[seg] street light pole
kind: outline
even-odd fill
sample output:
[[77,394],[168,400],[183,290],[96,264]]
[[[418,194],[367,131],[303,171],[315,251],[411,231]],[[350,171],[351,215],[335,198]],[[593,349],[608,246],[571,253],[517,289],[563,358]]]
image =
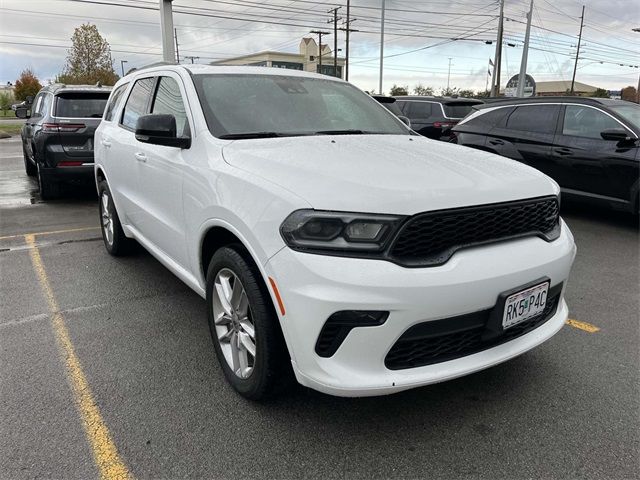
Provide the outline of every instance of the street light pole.
[[580,30],[578,41],[575,61],[572,79],[570,93],[572,95],[574,94],[575,80],[576,75],[581,43],[582,31],[583,30],[584,18],[585,6],[583,6],[582,9],[581,21]]
[[448,59],[449,63],[448,68],[447,87],[447,95],[450,95],[450,79],[451,65],[452,57],[449,57]]
[[121,65],[122,75],[124,78],[125,74],[124,67],[124,63],[128,63],[128,61],[126,60],[122,60],[120,61]]
[[502,62],[501,59],[502,53],[503,35],[504,13],[504,0],[500,0],[500,9],[496,47],[494,62],[495,62],[491,84],[491,90],[490,97],[498,97],[500,93],[500,84],[501,66]]
[[382,0],[381,13],[381,30],[380,53],[380,64],[379,69],[380,67],[379,76],[379,94],[382,95],[383,93],[382,88],[383,90],[383,79],[384,45],[384,40],[385,18],[385,0]]
[[529,12],[527,16],[527,26],[526,31],[523,51],[519,75],[518,78],[518,84],[516,93],[516,97],[523,97],[526,80],[526,73],[527,65],[530,34],[533,10],[534,0],[531,0]]

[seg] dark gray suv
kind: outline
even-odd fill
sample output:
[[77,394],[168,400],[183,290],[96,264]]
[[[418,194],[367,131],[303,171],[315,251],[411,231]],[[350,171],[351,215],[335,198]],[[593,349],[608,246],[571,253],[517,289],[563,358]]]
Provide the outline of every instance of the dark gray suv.
[[21,132],[25,169],[28,176],[37,176],[42,199],[56,198],[61,192],[61,183],[82,181],[88,184],[93,181],[94,147],[94,133],[101,120],[103,112],[111,91],[111,87],[80,85],[53,84],[45,87],[38,93],[29,108],[17,108],[16,116],[27,119]]

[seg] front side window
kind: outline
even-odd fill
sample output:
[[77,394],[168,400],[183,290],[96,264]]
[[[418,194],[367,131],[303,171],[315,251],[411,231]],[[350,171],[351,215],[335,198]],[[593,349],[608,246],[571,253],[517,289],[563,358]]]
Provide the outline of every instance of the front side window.
[[189,136],[189,129],[186,112],[179,86],[175,79],[168,77],[161,77],[158,86],[151,113],[156,114],[171,114],[176,118],[177,136]]
[[328,79],[271,75],[239,74],[200,74],[194,76],[194,81],[209,128],[215,137],[229,138],[259,134],[267,136],[321,135],[331,133],[356,134],[409,134],[409,130],[389,112],[379,108],[374,99],[347,83]]
[[135,83],[128,98],[124,108],[121,124],[125,127],[135,131],[138,118],[141,116],[146,114],[154,83],[154,78],[150,77],[137,80]]
[[533,133],[544,133],[549,134],[555,132],[557,120],[560,106],[556,105],[528,105],[517,107],[511,114],[507,121],[506,127],[507,129]]
[[640,105],[627,102],[623,102],[625,103],[609,107],[619,115],[623,117],[626,121],[632,124],[636,129],[640,129]]
[[56,99],[55,114],[56,117],[80,118],[102,118],[109,95],[109,92],[69,92],[59,94]]
[[112,121],[115,114],[115,112],[120,100],[126,89],[129,84],[127,83],[118,87],[114,92],[106,108],[105,113],[105,121]]
[[579,105],[567,105],[565,111],[563,129],[563,135],[595,139],[602,139],[601,132],[608,129],[618,129],[622,128],[621,124],[613,118],[601,111],[590,107]]

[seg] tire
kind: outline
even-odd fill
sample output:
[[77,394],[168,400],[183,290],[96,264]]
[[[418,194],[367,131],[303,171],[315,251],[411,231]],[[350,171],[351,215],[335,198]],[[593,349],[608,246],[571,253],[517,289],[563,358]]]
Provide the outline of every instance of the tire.
[[37,162],[37,174],[40,193],[40,197],[44,200],[50,200],[55,199],[59,197],[61,193],[61,189],[59,184],[51,180],[50,178],[48,179],[42,175],[41,164]]
[[25,169],[26,174],[31,177],[35,177],[37,174],[37,167],[33,164],[29,158],[23,143],[23,154]]
[[[214,254],[208,267],[206,281],[206,297],[210,330],[217,357],[227,380],[240,395],[251,400],[262,400],[273,395],[290,382],[292,375],[290,359],[273,305],[267,289],[257,268],[247,253],[239,246],[222,247]],[[226,290],[232,300],[231,315],[227,314],[221,300],[224,296],[225,276],[228,281]],[[234,286],[245,295],[244,301],[241,294],[234,295]],[[246,345],[253,345],[253,356],[250,349]]]
[[134,240],[126,237],[123,231],[107,182],[103,180],[98,184],[99,206],[99,214],[102,236],[105,247],[108,253],[113,256],[123,256],[131,253],[134,249],[135,245]]

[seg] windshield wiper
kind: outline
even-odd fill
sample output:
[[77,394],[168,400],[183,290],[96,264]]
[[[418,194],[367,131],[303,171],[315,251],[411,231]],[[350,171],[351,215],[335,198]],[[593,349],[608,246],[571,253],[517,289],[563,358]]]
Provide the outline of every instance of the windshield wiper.
[[295,134],[291,134],[275,132],[268,132],[256,132],[240,133],[236,133],[224,134],[217,137],[220,139],[248,139],[269,138],[286,137],[291,136],[295,136]]
[[356,135],[360,134],[375,133],[373,132],[369,132],[357,129],[344,129],[342,130],[329,130],[319,131],[313,132],[317,135]]

